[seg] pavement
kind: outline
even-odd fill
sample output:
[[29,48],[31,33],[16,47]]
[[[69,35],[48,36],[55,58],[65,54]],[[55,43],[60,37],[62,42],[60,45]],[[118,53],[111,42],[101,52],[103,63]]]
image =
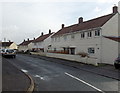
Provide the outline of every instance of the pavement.
[[18,69],[10,63],[4,58],[2,58],[2,93],[13,92],[13,93],[16,92],[27,93],[25,92],[31,89],[29,89],[31,86],[31,81],[30,77],[26,76],[28,75],[24,73]]
[[80,69],[81,70],[87,71],[93,73],[103,76],[110,78],[115,79],[119,81],[120,81],[120,69],[114,69],[116,68],[112,65],[106,64],[99,64],[99,66],[88,65],[86,64],[74,61],[70,61],[62,59],[50,57],[43,56],[37,55],[31,55],[29,56],[35,57],[46,60],[53,62],[55,62],[65,65]]

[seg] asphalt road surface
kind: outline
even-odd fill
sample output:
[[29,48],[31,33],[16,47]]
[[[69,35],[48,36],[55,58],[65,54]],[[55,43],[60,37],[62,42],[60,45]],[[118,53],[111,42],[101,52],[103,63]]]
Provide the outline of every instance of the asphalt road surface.
[[17,55],[15,59],[12,59],[6,58],[7,62],[8,61],[18,68],[27,73],[32,77],[35,82],[35,91],[95,91],[99,93],[105,93],[107,91],[118,91],[118,81],[114,79],[109,78],[92,73],[87,72],[79,69],[64,65],[49,61],[37,58],[32,57],[25,55]]

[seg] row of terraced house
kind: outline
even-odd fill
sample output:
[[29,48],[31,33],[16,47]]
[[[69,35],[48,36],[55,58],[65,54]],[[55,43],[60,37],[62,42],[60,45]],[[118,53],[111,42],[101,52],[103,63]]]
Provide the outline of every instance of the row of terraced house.
[[[115,6],[111,9],[114,11],[110,14],[106,15],[96,18],[86,21],[84,21],[83,17],[80,17],[77,24],[74,24],[70,26],[65,27],[65,26],[63,23],[60,30],[55,33],[50,31],[49,29],[49,33],[44,35],[42,31],[41,35],[37,38],[32,40],[24,40],[19,46],[19,51],[24,51],[29,50],[42,52],[47,54],[48,56],[61,58],[65,59],[69,59],[77,61],[84,61],[89,58],[89,61],[93,62],[94,61],[98,63],[104,63],[113,64],[114,61],[120,53],[120,15],[118,12],[118,8],[119,7]],[[95,60],[90,60],[93,59]]]

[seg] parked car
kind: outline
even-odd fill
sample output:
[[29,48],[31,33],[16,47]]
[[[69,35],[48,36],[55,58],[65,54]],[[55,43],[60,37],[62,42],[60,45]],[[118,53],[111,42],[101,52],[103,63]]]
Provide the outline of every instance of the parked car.
[[11,57],[15,58],[16,56],[16,51],[13,49],[2,49],[2,53],[1,51],[2,55],[2,56],[6,57],[9,56],[7,57]]
[[119,57],[115,59],[114,64],[115,68],[118,69],[120,68],[120,55]]
[[2,53],[2,49],[0,49],[0,56]]

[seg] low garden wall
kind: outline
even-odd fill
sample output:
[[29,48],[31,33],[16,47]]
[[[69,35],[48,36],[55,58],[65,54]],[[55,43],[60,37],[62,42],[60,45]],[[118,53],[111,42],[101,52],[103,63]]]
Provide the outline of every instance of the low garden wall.
[[82,57],[79,55],[75,55],[65,54],[51,53],[35,52],[31,52],[31,54],[41,55],[44,56],[51,57],[64,59],[68,60],[75,61],[87,64],[91,64],[97,66],[98,66],[98,59],[94,58]]
[[51,57],[59,58],[69,60],[80,62],[88,64],[92,64],[93,65],[98,66],[98,59],[94,58],[82,57],[79,55],[75,55],[63,54],[49,53],[47,53],[46,56]]

